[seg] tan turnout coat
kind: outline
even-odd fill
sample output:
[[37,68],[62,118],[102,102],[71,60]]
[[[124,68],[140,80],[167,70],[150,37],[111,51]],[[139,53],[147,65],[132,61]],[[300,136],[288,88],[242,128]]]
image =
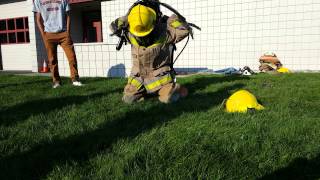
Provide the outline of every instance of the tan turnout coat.
[[[131,46],[132,65],[131,72],[128,83],[134,86],[138,89],[144,88],[148,92],[154,92],[160,89],[165,85],[174,81],[174,76],[173,72],[171,68],[173,48],[173,44],[177,43],[187,37],[189,33],[188,28],[184,23],[180,22],[176,15],[173,15],[166,20],[161,19],[153,31],[155,31],[156,37],[153,37],[153,41],[150,46],[146,47],[139,45],[138,41],[129,31],[127,35],[129,39]],[[113,22],[110,27],[113,32],[118,31],[114,27],[120,26],[118,25],[114,26],[115,22],[119,24],[120,21],[126,21],[126,17],[122,17]]]

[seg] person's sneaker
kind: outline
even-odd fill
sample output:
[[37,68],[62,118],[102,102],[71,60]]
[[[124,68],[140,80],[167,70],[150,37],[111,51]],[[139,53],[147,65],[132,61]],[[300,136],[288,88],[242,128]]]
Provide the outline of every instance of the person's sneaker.
[[53,88],[55,89],[62,86],[61,85],[59,82],[55,82],[52,87]]
[[79,81],[73,81],[72,84],[74,86],[83,86],[83,84]]

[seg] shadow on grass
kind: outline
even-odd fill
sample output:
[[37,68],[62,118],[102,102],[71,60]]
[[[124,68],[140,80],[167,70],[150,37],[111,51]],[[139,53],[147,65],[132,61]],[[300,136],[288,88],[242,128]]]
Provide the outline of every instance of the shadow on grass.
[[316,180],[320,178],[320,156],[319,154],[316,158],[309,160],[305,158],[297,158],[286,167],[278,170],[259,179],[260,180],[278,179],[281,180]]
[[213,92],[204,93],[197,90],[205,89],[208,85],[241,79],[237,77],[199,77],[193,83],[185,84],[189,89],[190,94],[188,98],[182,100],[176,103],[167,105],[156,103],[148,109],[141,109],[128,112],[121,118],[110,120],[99,128],[85,133],[69,137],[65,139],[52,141],[38,146],[29,151],[15,154],[5,157],[0,160],[0,171],[2,171],[0,178],[11,179],[38,179],[46,177],[50,173],[54,167],[64,165],[68,162],[79,162],[80,164],[88,161],[89,157],[93,157],[99,153],[107,151],[112,148],[112,144],[123,138],[134,139],[137,135],[178,117],[183,113],[202,112],[208,111],[209,109],[220,105],[223,100],[229,96],[228,91],[242,88],[244,85],[240,83],[235,83]]
[[70,105],[77,105],[82,104],[88,101],[89,100],[101,98],[103,96],[123,90],[119,88],[108,92],[98,93],[93,94],[84,96],[76,95],[78,96],[68,96],[56,98],[40,99],[35,100],[16,105],[15,106],[3,109],[0,109],[0,126],[11,126],[15,124],[26,120],[31,116],[35,116],[41,114],[46,114],[53,111],[58,110]]
[[[48,85],[48,89],[52,88],[51,87],[51,83],[52,83],[51,77],[41,77],[42,79],[38,79],[41,78],[36,76],[37,80],[34,79],[34,77],[22,76],[20,77],[22,78],[26,78],[25,80],[21,80],[21,82],[9,83],[0,83],[0,88],[19,87],[23,88],[27,86],[32,86],[37,84],[41,85],[45,84]],[[95,77],[97,78],[81,78],[81,82],[85,84],[90,84],[102,82],[105,82],[111,79],[112,78]],[[63,86],[64,85],[70,83],[71,85],[71,81],[70,78],[63,77],[61,78]],[[16,77],[18,77],[15,75],[10,75]],[[9,75],[8,77],[10,77]]]
[[46,79],[42,79],[44,80],[35,80],[27,81],[16,83],[0,83],[0,88],[18,87],[24,88],[24,87],[28,86],[32,86],[36,84],[41,84],[50,82],[50,80]]

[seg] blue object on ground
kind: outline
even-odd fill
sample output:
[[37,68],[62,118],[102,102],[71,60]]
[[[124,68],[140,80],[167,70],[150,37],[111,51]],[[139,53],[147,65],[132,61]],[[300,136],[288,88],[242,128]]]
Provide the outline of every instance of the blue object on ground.
[[228,68],[227,68],[219,70],[213,71],[214,73],[225,74],[241,74],[241,72],[237,69],[233,68],[235,67],[230,67]]
[[211,69],[206,70],[202,70],[198,72],[200,73],[204,73],[219,74],[230,75],[237,74],[241,74],[241,73],[240,69],[237,69],[233,67],[228,67],[230,68],[226,68],[219,70],[215,70],[215,71]]

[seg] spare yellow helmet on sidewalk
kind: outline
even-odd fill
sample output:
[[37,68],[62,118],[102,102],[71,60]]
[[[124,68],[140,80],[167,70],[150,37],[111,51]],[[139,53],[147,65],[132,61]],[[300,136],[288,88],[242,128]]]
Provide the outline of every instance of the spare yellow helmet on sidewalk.
[[248,109],[253,109],[260,110],[264,109],[264,107],[258,103],[256,97],[252,94],[246,90],[240,90],[236,92],[229,97],[226,103],[226,111],[231,113],[236,112],[243,112],[243,113],[247,112]]
[[277,72],[282,73],[291,73],[291,71],[287,68],[283,67],[279,67],[281,68],[277,69]]
[[150,8],[140,4],[134,7],[133,7],[128,16],[129,31],[135,36],[139,37],[143,37],[151,33],[154,28],[154,24],[156,20],[156,11],[151,8]]

